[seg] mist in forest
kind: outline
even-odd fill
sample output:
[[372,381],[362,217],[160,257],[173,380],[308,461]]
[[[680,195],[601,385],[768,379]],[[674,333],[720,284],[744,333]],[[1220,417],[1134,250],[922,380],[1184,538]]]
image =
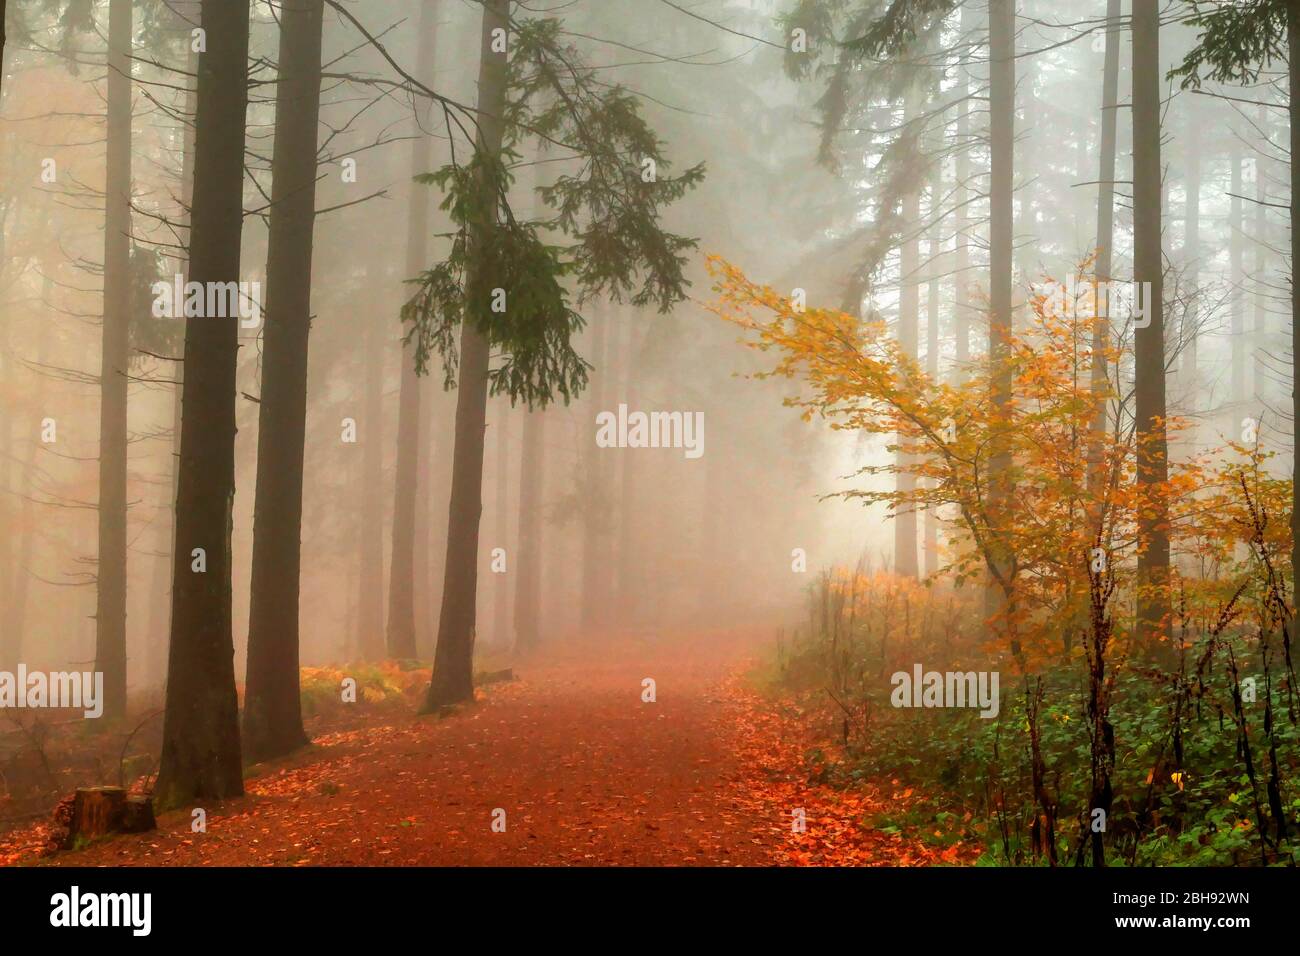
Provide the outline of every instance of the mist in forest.
[[[1182,709],[1173,708],[1177,761],[1130,767],[1114,741],[1129,684],[1142,667],[1161,668],[1186,703],[1224,646],[1261,666],[1266,695],[1292,693],[1294,391],[1290,37],[1300,38],[1300,17],[1278,0],[0,0],[5,26],[0,90],[0,674],[51,674],[37,703],[19,677],[0,706],[72,708],[53,675],[85,674],[75,706],[113,730],[111,769],[163,811],[241,795],[251,765],[297,752],[324,732],[356,729],[336,706],[401,703],[405,714],[455,716],[503,683],[509,694],[551,693],[569,676],[595,700],[621,679],[599,669],[606,656],[648,675],[627,694],[715,704],[757,672],[816,697],[817,733],[898,784],[882,740],[972,739],[1001,713],[1029,734],[1019,802],[1000,830],[955,836],[930,862],[1128,859],[1157,832],[1147,801],[1122,795],[1124,777],[1172,782],[1182,794]],[[75,779],[52,765],[35,723],[0,729],[7,797],[24,813]],[[982,690],[978,731],[924,724],[872,702],[888,702],[891,672],[908,688],[892,708],[966,706],[921,700],[925,668],[951,666]],[[1290,744],[1274,745],[1253,828],[1261,860],[1281,861],[1291,845]],[[1050,793],[1038,730],[1045,692],[1089,737],[1047,751],[1087,753],[1073,790]],[[1232,655],[1218,719],[1232,712],[1237,754],[1249,736]],[[947,815],[993,815],[987,793],[971,791]],[[1113,814],[1109,840],[1086,831],[1088,813]]]
[[[870,452],[801,426],[778,387],[753,388],[735,377],[753,368],[731,331],[707,317],[708,282],[694,253],[686,264],[690,296],[667,313],[598,295],[585,305],[574,348],[592,368],[584,393],[534,411],[503,396],[490,400],[486,430],[477,632],[480,645],[511,648],[521,543],[521,494],[530,510],[540,578],[537,631],[547,643],[597,628],[643,632],[756,617],[798,604],[802,579],[790,571],[800,548],[812,570],[885,543],[878,524],[858,509],[817,503],[835,477]],[[53,670],[95,659],[99,424],[105,228],[105,4],[86,5],[84,31],[37,4],[19,7],[32,49],[10,47],[4,90],[5,237],[3,578],[6,659]],[[331,75],[322,81],[302,514],[301,653],[304,665],[356,659],[389,617],[402,381],[401,308],[416,274],[436,262],[451,228],[436,187],[410,181],[472,147],[453,140],[427,107],[392,89],[389,64],[331,11],[326,17],[322,54]],[[679,16],[668,31],[635,4],[593,3],[567,13],[568,38],[584,59],[641,92],[645,116],[678,166],[705,164],[704,182],[671,217],[672,230],[748,263],[804,275],[832,295],[837,278],[813,264],[825,239],[808,219],[837,180],[812,167],[812,131],[798,118],[811,96],[780,77],[778,54]],[[183,301],[155,319],[155,281],[171,287],[185,271],[186,165],[192,163],[193,94],[183,89],[196,3],[137,5],[132,68],[127,406],[126,626],[129,687],[160,685],[166,671],[177,432],[177,361],[184,335]],[[432,657],[442,585],[455,401],[436,358],[420,379],[414,508],[410,542],[416,651]],[[412,71],[427,56],[425,82],[452,100],[474,101],[481,7],[452,0],[435,6],[428,50],[420,50],[421,3],[369,5],[364,20],[390,56]],[[239,323],[232,564],[236,672],[242,676],[247,631],[264,326],[245,315]],[[265,60],[250,94],[241,280],[266,289],[277,13],[268,4],[254,4],[249,56]],[[706,445],[698,458],[670,448],[599,448],[597,414],[633,410],[702,415]],[[533,155],[517,158],[512,197],[526,211],[564,160]],[[415,206],[427,207],[427,235],[413,240],[406,225]],[[631,52],[647,43],[663,52],[657,63]],[[770,241],[777,231],[793,233],[779,252]]]

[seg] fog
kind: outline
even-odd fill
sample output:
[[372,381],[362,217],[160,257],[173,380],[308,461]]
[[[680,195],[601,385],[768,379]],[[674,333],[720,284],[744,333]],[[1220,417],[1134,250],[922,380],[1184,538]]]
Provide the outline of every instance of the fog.
[[[856,472],[892,461],[888,436],[860,436],[784,405],[794,382],[749,378],[771,365],[714,313],[705,255],[720,255],[757,281],[821,307],[850,307],[895,325],[909,308],[919,313],[919,361],[944,376],[983,345],[988,287],[988,46],[983,12],[956,12],[928,37],[919,63],[934,74],[907,95],[903,66],[854,66],[864,81],[845,94],[834,46],[814,29],[806,63],[791,67],[793,34],[817,5],[738,0],[668,5],[641,0],[579,0],[563,4],[519,4],[519,16],[560,17],[566,47],[605,84],[625,87],[677,173],[702,163],[703,179],[663,211],[663,227],[695,242],[684,254],[685,297],[666,310],[598,294],[576,307],[585,323],[572,345],[592,369],[582,394],[533,409],[495,394],[487,406],[476,605],[477,648],[509,651],[515,642],[522,494],[533,483],[539,531],[539,641],[546,646],[586,632],[614,636],[752,622],[774,630],[796,616],[815,572],[860,561],[891,568],[897,536],[887,508],[831,496],[893,481]],[[402,77],[419,69],[420,3],[372,0],[325,12],[303,491],[300,653],[304,665],[355,660],[390,626],[395,531],[411,531],[417,657],[432,660],[442,602],[456,397],[435,354],[421,379],[414,525],[395,517],[405,326],[399,316],[417,275],[447,256],[453,229],[438,186],[411,181],[473,151],[466,131]],[[0,593],[4,664],[59,669],[95,661],[104,237],[107,4],[10,4],[0,134],[3,336],[0,340]],[[1188,345],[1170,350],[1169,409],[1195,422],[1189,444],[1209,444],[1250,417],[1284,449],[1277,470],[1289,473],[1285,114],[1268,72],[1251,88],[1162,91],[1166,337]],[[127,681],[137,694],[165,680],[172,587],[178,368],[186,320],[153,316],[153,284],[185,273],[194,98],[190,50],[196,3],[136,3],[131,50],[130,238],[126,563]],[[1069,275],[1096,250],[1105,3],[1021,3],[1015,95],[1014,298],[1020,311],[1044,277]],[[240,280],[265,287],[274,138],[278,7],[253,3]],[[242,684],[248,623],[265,314],[240,323],[230,581],[236,674]],[[432,66],[420,82],[459,105],[476,99],[481,4],[449,0],[434,7]],[[623,407],[702,420],[702,455],[677,447],[599,447],[597,416]],[[1128,69],[1120,72],[1113,275],[1133,274]],[[524,136],[512,158],[511,204],[524,216],[538,207],[536,189],[577,168],[573,159]],[[1162,34],[1162,76],[1195,44],[1196,30],[1171,18]],[[412,264],[408,223],[418,203],[428,206],[423,256]],[[522,466],[529,420],[543,431],[535,459]],[[1187,239],[1192,184],[1197,236]],[[911,211],[899,194],[919,178]]]

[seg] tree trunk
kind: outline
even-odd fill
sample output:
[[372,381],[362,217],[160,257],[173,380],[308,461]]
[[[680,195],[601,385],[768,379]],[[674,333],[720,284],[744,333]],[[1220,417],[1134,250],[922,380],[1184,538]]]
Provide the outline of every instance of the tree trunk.
[[[167,809],[192,800],[225,798],[242,794],[241,757],[231,615],[231,533],[234,491],[235,391],[239,318],[200,315],[186,318],[185,371],[180,466],[176,507],[177,545],[173,568],[173,608],[162,748],[157,790],[160,806]],[[208,49],[200,56],[196,116],[196,153],[190,265],[191,281],[203,284],[239,281],[249,24],[248,0],[202,0],[202,22]],[[203,549],[205,570],[192,570],[195,549]]]
[[[513,615],[515,652],[527,654],[539,645],[541,630],[541,569],[543,546],[545,467],[545,438],[546,424],[545,409],[522,409],[522,445],[519,471],[518,516],[518,550],[514,566],[515,586]],[[544,216],[546,207],[535,190],[544,185],[540,151],[534,157],[533,211],[536,217]]]
[[519,488],[519,545],[515,565],[516,587],[514,612],[515,646],[517,651],[528,652],[539,644],[541,605],[541,564],[542,560],[546,417],[543,409],[523,411],[523,436]]
[[308,744],[301,714],[299,656],[299,614],[302,514],[318,132],[322,54],[323,0],[282,0],[267,269],[266,320],[263,345],[247,661],[247,677],[243,724],[245,756],[254,762],[280,756]]
[[[939,228],[936,224],[927,247],[931,273],[927,290],[927,322],[926,371],[932,382],[938,382],[940,369],[939,357],[940,281],[937,273],[941,262],[940,253]],[[924,550],[924,572],[927,577],[937,574],[939,563],[939,548],[938,515],[933,507],[925,508],[923,524]],[[941,176],[932,189],[932,197],[937,198],[942,186]],[[933,202],[929,215],[938,218]]]
[[[1099,191],[1098,195],[1095,276],[1099,283],[1110,283],[1112,279],[1114,224],[1114,183],[1116,167],[1121,0],[1108,0],[1107,7],[1099,153]],[[1098,320],[1094,325],[1091,347],[1092,354],[1091,381],[1093,393],[1098,396],[1106,395],[1109,384],[1110,364],[1106,353],[1110,344],[1109,301],[1098,293]],[[1107,407],[1103,402],[1097,408],[1093,419],[1088,451],[1090,490],[1097,496],[1102,479],[1102,447],[1107,428]]]
[[509,451],[507,425],[510,400],[504,397],[498,400],[498,419],[495,425],[496,429],[495,477],[496,483],[494,526],[498,546],[507,552],[507,571],[495,575],[493,602],[494,615],[492,636],[493,642],[503,649],[510,647],[509,610],[509,582],[511,563],[517,559],[509,542],[509,526],[508,503]]
[[[590,432],[585,435],[580,431],[583,462],[583,479],[586,501],[582,510],[582,573],[581,630],[589,632],[604,622],[606,612],[601,584],[606,562],[603,545],[608,517],[603,476],[603,457]],[[607,308],[594,321],[592,345],[595,383],[592,405],[597,413],[605,410],[609,367],[608,329],[612,316]],[[594,424],[595,414],[589,414],[586,422]]]
[[[28,605],[31,575],[28,569],[35,540],[36,517],[30,482],[34,472],[39,442],[30,434],[25,457],[17,474],[25,486],[19,516],[18,550],[12,570],[13,577],[11,589],[6,595],[6,626],[0,630],[0,670],[12,671],[23,657],[22,650]],[[49,365],[49,352],[53,336],[51,323],[42,323],[38,339],[37,359],[41,367]],[[32,409],[39,410],[45,408],[47,376],[39,375],[34,389]],[[47,273],[44,278],[41,302],[50,307],[53,285],[52,276]],[[13,534],[12,530],[5,536],[7,545]],[[8,439],[9,425],[7,421],[4,426]],[[15,487],[6,481],[5,488]],[[7,458],[4,463],[7,468],[10,462]]]
[[[1292,399],[1293,449],[1300,449],[1300,323],[1295,317],[1300,316],[1300,282],[1295,273],[1300,264],[1300,163],[1293,160],[1290,164],[1290,182],[1291,264],[1292,270],[1291,293]],[[1300,56],[1292,55],[1289,60],[1288,77],[1289,148],[1291,157],[1300,157]],[[1296,586],[1300,581],[1300,482],[1293,482],[1291,526],[1293,540],[1292,549],[1292,595],[1300,593]],[[1291,51],[1300,50],[1300,7],[1290,2],[1286,7],[1288,47]]]
[[[462,322],[455,432],[443,595],[433,673],[425,704],[426,710],[473,698],[473,657],[483,465],[489,362],[489,342],[471,317]],[[503,135],[507,76],[505,55],[491,50],[493,29],[508,30],[509,0],[484,0],[480,48],[477,150],[490,157],[500,154]],[[467,293],[484,303],[491,295],[491,281],[485,260],[473,259],[466,280]],[[470,237],[471,251],[482,246],[494,223],[491,211],[474,223]],[[485,179],[480,184],[485,191],[496,187]]]
[[430,403],[432,410],[428,436],[433,452],[431,456],[431,485],[429,490],[431,551],[423,584],[427,592],[425,628],[429,635],[428,653],[432,657],[437,633],[437,618],[440,610],[446,548],[447,524],[447,503],[450,499],[451,463],[455,418],[455,395],[430,385],[434,400]]
[[[618,606],[624,629],[630,627],[636,618],[638,607],[638,556],[641,539],[636,533],[638,490],[637,482],[638,472],[632,455],[623,455],[621,466],[621,483],[619,502],[621,512],[617,553]],[[641,343],[638,333],[640,325],[636,311],[630,311],[627,329],[627,344],[623,371],[624,379],[623,399],[631,410],[636,408],[636,366]]]
[[131,61],[133,13],[131,0],[113,0],[110,6],[107,85],[107,126],[101,378],[97,585],[95,669],[104,679],[104,716],[112,720],[124,716],[126,707],[126,631],[128,379],[130,310],[131,152],[132,144]]
[[[414,341],[402,346],[392,553],[390,565],[387,644],[389,656],[396,659],[411,659],[417,657],[415,611],[415,571],[417,487],[422,436],[420,424],[421,382],[415,367]],[[405,273],[408,278],[416,276],[427,267],[429,204],[429,187],[412,182],[408,196],[408,228]],[[416,76],[424,82],[432,83],[437,3],[424,3],[420,16]],[[431,144],[427,131],[428,105],[423,103],[417,110],[418,124],[412,144],[411,163],[412,176],[430,172]]]
[[[0,0],[0,83],[2,83],[4,74],[3,65],[3,55],[7,37],[6,34],[6,10],[7,0]],[[3,87],[0,85],[0,94],[3,94]]]
[[[1013,188],[1015,119],[1015,0],[989,0],[990,87],[990,303],[988,354],[992,369],[992,398],[997,415],[1006,418],[1011,400],[1012,377],[1009,365],[1012,321]],[[1007,611],[1013,590],[1013,557],[1001,542],[1003,524],[1011,518],[1008,514],[1013,493],[1009,478],[1010,454],[1000,442],[991,451],[989,483],[989,515],[992,526],[992,585],[987,592],[989,613]]]
[[[1201,141],[1200,123],[1195,115],[1189,115],[1186,160],[1183,260],[1187,283],[1192,292],[1184,314],[1184,332],[1182,338],[1182,384],[1185,397],[1185,413],[1194,422],[1199,408],[1198,343],[1199,301],[1196,294],[1199,290],[1200,241]],[[1193,427],[1190,432],[1191,453],[1195,454],[1196,434]]]
[[[1161,196],[1160,121],[1159,0],[1133,0],[1133,118],[1134,276],[1149,313],[1149,325],[1135,330],[1135,384],[1137,459],[1137,481],[1149,491],[1167,479],[1166,402],[1161,233]],[[1162,633],[1169,611],[1168,581],[1169,551],[1167,506],[1158,503],[1140,512],[1138,532],[1146,547],[1138,559],[1137,641],[1151,654]]]
[[384,610],[383,497],[383,446],[384,326],[367,315],[363,424],[360,438],[363,456],[360,516],[358,594],[358,645],[363,659],[371,661],[383,660],[386,655]]
[[435,443],[432,427],[434,390],[427,382],[420,382],[419,394],[421,406],[419,416],[423,432],[420,442],[416,484],[413,555],[412,570],[412,612],[414,621],[416,657],[427,660],[431,657],[433,636],[429,623],[432,616],[428,583],[430,579],[432,534],[432,511],[431,488],[434,464]]
[[[903,229],[907,231],[900,250],[898,340],[905,354],[912,360],[918,359],[920,294],[919,277],[919,241],[917,230],[920,224],[920,188],[911,191],[902,198]],[[913,505],[900,506],[895,515],[894,570],[897,575],[915,578],[918,574],[917,516]],[[911,465],[911,457],[901,450],[896,452],[896,464],[900,470],[897,475],[897,489],[900,494],[911,494],[916,488],[916,476],[906,469]],[[916,92],[908,92],[903,120],[904,125],[917,121],[919,98]]]
[[[1269,346],[1268,328],[1267,285],[1269,281],[1266,275],[1271,244],[1268,232],[1265,163],[1266,155],[1262,150],[1257,152],[1254,171],[1255,194],[1254,225],[1254,277],[1252,334],[1250,372],[1252,387],[1250,393],[1252,407],[1250,413],[1252,417],[1259,418],[1259,409],[1272,407],[1266,398],[1265,362]],[[1257,121],[1260,129],[1268,129],[1267,107],[1261,107]]]
[[1230,336],[1231,350],[1230,383],[1233,419],[1238,419],[1247,397],[1246,340],[1244,321],[1244,256],[1242,196],[1243,192],[1241,143],[1237,137],[1230,134],[1229,235],[1229,254]]
[[[967,204],[969,200],[968,181],[971,175],[970,106],[968,98],[971,94],[970,69],[963,64],[957,94],[960,98],[957,123],[958,149],[956,155],[954,201],[957,213],[957,223],[955,241],[954,290],[955,360],[957,381],[964,380],[967,375],[970,358],[970,246],[968,232],[971,227]],[[960,32],[964,39],[969,33],[969,7],[963,3],[960,14]]]

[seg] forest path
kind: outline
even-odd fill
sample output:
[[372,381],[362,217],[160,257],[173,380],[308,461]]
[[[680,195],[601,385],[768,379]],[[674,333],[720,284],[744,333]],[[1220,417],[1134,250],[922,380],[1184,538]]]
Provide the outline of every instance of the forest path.
[[[192,833],[190,809],[162,815],[156,833],[119,837],[42,862],[57,865],[744,865],[823,861],[788,842],[821,844],[834,832],[853,832],[855,862],[899,862],[897,856],[875,845],[885,837],[858,828],[862,806],[848,806],[842,827],[813,826],[820,818],[800,771],[801,728],[752,695],[739,676],[763,652],[750,637],[713,632],[662,640],[629,637],[553,650],[516,666],[517,681],[490,685],[478,703],[446,718],[387,713],[367,716],[358,728],[318,736],[313,747],[277,765],[256,768],[245,797],[206,807],[207,833]],[[814,841],[790,835],[792,807],[805,805]],[[642,680],[656,680],[656,702],[642,702]],[[496,808],[506,811],[506,832],[491,829]]]

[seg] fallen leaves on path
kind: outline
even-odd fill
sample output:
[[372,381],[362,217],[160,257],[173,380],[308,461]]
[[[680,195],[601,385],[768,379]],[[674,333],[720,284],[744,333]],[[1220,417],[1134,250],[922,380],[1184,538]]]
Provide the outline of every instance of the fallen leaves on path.
[[[59,865],[912,865],[958,862],[959,848],[942,851],[869,826],[872,815],[911,799],[887,786],[843,790],[810,781],[803,756],[813,730],[796,709],[758,697],[740,677],[755,651],[749,642],[715,635],[692,643],[644,641],[582,648],[519,668],[524,679],[489,686],[481,701],[446,719],[359,707],[351,724],[319,733],[312,747],[275,765],[258,767],[242,798],[206,807],[207,832],[193,833],[189,808],[163,815],[154,833],[110,839],[39,861]],[[0,843],[0,861],[35,862],[43,845],[42,822],[11,833]],[[641,701],[641,680],[651,674],[658,684],[658,701]],[[491,829],[497,811],[505,812],[506,832]],[[803,810],[805,830],[792,829],[794,810]]]

